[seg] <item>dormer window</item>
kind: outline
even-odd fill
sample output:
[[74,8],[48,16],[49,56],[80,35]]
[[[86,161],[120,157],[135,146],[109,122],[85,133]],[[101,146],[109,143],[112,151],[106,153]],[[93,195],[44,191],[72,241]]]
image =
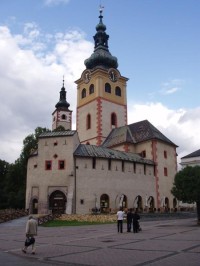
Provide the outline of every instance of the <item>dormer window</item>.
[[144,149],[141,153],[141,157],[145,158],[146,156],[146,151]]

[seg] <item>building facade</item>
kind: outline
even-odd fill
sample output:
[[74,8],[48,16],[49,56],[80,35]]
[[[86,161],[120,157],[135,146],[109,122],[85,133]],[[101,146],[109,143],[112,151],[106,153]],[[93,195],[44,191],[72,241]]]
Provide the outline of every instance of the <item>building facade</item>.
[[[109,37],[106,32],[106,27],[103,23],[102,9],[100,11],[99,22],[96,27],[96,33],[94,37],[94,52],[85,62],[86,68],[76,82],[77,86],[77,130],[71,130],[71,112],[66,97],[64,83],[60,93],[60,99],[52,116],[52,132],[46,132],[40,135],[38,143],[38,149],[32,153],[28,161],[26,199],[26,207],[32,213],[46,213],[58,211],[69,214],[73,213],[84,214],[97,210],[101,212],[115,212],[120,206],[124,208],[137,208],[141,211],[166,210],[177,207],[177,203],[170,192],[177,169],[176,150],[177,146],[165,136],[147,120],[127,125],[127,97],[126,92],[128,79],[120,74],[116,57],[112,56],[108,48],[108,41]],[[63,130],[58,131],[59,127]]]
[[198,150],[193,152],[181,158],[181,163],[180,163],[183,169],[184,168],[187,166],[194,166],[199,165],[200,167],[200,149]]
[[[180,164],[182,168],[183,169],[188,166],[200,166],[200,149],[199,149],[181,158],[181,160]],[[196,208],[196,203],[184,203],[181,201],[178,202],[178,207],[181,209],[186,210],[184,209],[188,210],[192,209],[192,210]]]

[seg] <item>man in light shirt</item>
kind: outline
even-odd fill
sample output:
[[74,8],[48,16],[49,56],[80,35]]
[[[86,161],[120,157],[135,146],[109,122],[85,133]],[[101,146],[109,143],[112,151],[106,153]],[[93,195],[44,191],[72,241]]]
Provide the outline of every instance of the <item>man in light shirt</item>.
[[119,233],[123,233],[123,225],[124,211],[123,212],[122,207],[120,207],[119,211],[117,213],[117,223],[118,233],[121,232]]

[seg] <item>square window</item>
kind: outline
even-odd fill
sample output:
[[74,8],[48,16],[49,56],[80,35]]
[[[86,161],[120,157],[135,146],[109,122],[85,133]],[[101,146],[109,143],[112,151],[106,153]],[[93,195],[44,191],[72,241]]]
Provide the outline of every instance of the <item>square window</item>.
[[45,170],[51,170],[52,168],[52,162],[48,160],[46,161],[45,162]]
[[63,160],[59,160],[58,163],[58,165],[59,163],[58,168],[62,170],[63,169],[65,169],[65,161]]

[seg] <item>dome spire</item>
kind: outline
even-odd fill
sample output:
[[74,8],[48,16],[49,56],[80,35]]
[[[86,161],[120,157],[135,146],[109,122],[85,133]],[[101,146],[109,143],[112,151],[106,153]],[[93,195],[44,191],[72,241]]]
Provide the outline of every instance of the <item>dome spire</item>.
[[64,74],[63,76],[63,89],[64,87]]
[[64,85],[64,74],[63,77],[63,83],[60,93],[60,97],[59,102],[54,106],[57,108],[64,108],[68,110],[68,108],[70,105],[66,100],[66,93]]
[[109,36],[106,32],[106,26],[103,22],[103,14],[102,16],[103,10],[103,6],[100,5],[99,13],[100,12],[99,18],[99,22],[96,27],[96,33],[93,38],[94,38],[94,51],[90,58],[86,59],[84,63],[87,69],[92,69],[100,67],[107,69],[112,68],[116,68],[118,67],[117,58],[111,55],[108,48],[108,42]]

